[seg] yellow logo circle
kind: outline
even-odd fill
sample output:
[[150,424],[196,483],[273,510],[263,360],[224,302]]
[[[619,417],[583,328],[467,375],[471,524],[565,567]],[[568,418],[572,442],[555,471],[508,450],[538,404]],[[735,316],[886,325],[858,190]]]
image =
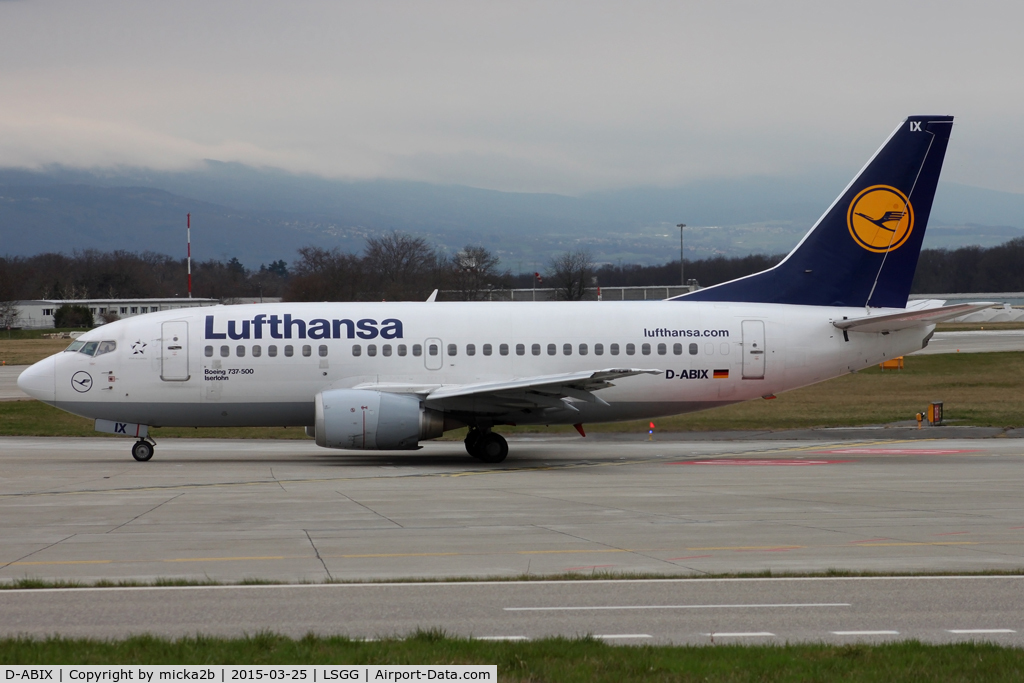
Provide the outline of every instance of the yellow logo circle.
[[907,197],[895,187],[881,185],[869,187],[858,193],[849,206],[847,219],[850,234],[860,246],[872,252],[883,253],[897,249],[905,243],[912,231],[914,223],[913,209]]

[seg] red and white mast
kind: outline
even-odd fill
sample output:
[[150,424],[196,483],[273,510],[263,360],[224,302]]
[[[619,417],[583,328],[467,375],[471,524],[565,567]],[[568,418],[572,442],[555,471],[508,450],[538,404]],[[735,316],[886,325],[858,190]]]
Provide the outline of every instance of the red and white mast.
[[191,266],[190,228],[190,212],[187,215],[187,261],[188,283],[188,297],[192,299],[192,289]]

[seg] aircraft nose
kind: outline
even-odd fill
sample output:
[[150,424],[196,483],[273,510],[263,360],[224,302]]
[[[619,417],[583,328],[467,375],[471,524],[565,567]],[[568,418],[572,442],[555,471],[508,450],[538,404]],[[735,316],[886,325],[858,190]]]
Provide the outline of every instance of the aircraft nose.
[[19,389],[35,399],[52,404],[55,400],[55,357],[51,356],[34,364],[20,374],[17,381]]

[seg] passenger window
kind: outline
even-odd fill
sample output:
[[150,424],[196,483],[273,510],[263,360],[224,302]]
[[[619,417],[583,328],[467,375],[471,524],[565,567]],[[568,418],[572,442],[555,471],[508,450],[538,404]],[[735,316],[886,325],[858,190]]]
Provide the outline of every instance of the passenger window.
[[664,343],[659,343],[657,347],[657,351],[658,355],[666,355],[667,353],[667,345]]
[[698,345],[695,343],[690,343],[688,347],[688,351],[690,355],[697,355],[698,351]]
[[613,355],[619,355],[620,349],[618,343],[614,343],[610,345],[610,354]]
[[651,353],[651,345],[648,343],[643,343],[641,349],[643,355],[650,355]]
[[292,345],[285,345],[283,350],[286,357],[292,357],[294,354],[294,349]]
[[318,353],[320,357],[326,357],[328,354],[328,345],[319,345],[318,349]]
[[525,345],[523,344],[517,344],[516,347],[516,354],[520,356],[521,356],[525,355]]
[[604,345],[599,343],[594,345],[594,351],[595,355],[601,356],[604,352]]
[[422,345],[418,344],[414,344],[412,348],[413,356],[418,357],[422,356]]
[[[352,355],[356,357],[361,356],[362,350],[360,345],[357,344],[352,346]],[[269,347],[272,349],[275,347]]]
[[724,342],[720,344],[720,354],[723,355],[728,355],[729,353],[729,344]]
[[567,356],[572,355],[573,350],[572,349],[572,344],[567,343],[563,345],[563,355]]
[[229,357],[230,353],[230,348],[226,345],[222,345],[220,348],[220,356],[223,357]]
[[87,342],[80,351],[80,353],[91,356],[94,354],[98,345],[98,342]]
[[584,356],[588,354],[588,345],[586,344],[580,344],[579,347],[579,355],[580,355]]
[[474,356],[476,351],[476,348],[474,344],[467,344],[466,347],[466,352],[467,356]]
[[244,357],[246,352],[246,348],[242,345],[238,345],[236,348],[236,356],[239,357]]
[[673,354],[676,355],[682,355],[683,352],[681,343],[674,343],[673,346]]
[[276,357],[278,354],[278,350],[276,345],[269,345],[268,348],[268,356],[271,357]]
[[213,346],[209,345],[207,345],[204,350],[204,353],[206,357],[211,357],[214,355],[214,351]]
[[428,348],[428,352],[430,356],[437,356],[439,353],[439,346],[436,344],[430,344]]
[[392,354],[392,346],[389,344],[383,344],[382,347],[382,355],[389,358]]
[[310,357],[312,353],[312,350],[310,345],[303,345],[302,348],[302,353],[303,357]]
[[705,343],[705,354],[709,355],[713,355],[714,353],[714,344],[710,342],[706,342],[708,343]]
[[[71,343],[64,352],[76,352],[80,350],[84,346],[85,342],[76,340]],[[212,347],[207,347],[211,349],[211,355],[212,353]]]
[[374,344],[367,344],[367,355],[374,358],[377,354],[377,346]]
[[505,356],[509,355],[509,348],[508,344],[501,344],[499,347],[499,352],[501,356]]
[[456,356],[457,354],[457,345],[455,344],[449,344],[447,350],[448,355],[451,356]]
[[97,356],[112,352],[116,350],[116,341],[102,341],[99,345],[95,354]]
[[487,356],[491,356],[493,351],[492,346],[491,344],[484,344],[482,348],[483,355]]
[[532,344],[531,349],[531,353],[535,356],[539,356],[541,353],[541,345],[539,344]]
[[635,355],[635,345],[629,342],[626,346],[626,354],[629,355]]
[[550,356],[554,356],[557,352],[557,348],[555,344],[551,343],[550,342],[547,346],[547,354]]
[[402,357],[406,356],[408,352],[408,347],[404,344],[399,344],[397,347],[397,354]]
[[262,353],[262,349],[260,345],[254,345],[252,348],[252,356],[255,357],[260,357]]

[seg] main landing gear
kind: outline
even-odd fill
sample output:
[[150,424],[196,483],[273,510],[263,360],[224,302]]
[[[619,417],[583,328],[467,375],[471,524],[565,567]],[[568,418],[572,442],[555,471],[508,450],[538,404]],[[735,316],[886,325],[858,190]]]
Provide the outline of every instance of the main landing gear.
[[154,442],[143,439],[136,442],[132,448],[132,455],[135,460],[142,462],[148,461],[153,457],[154,453],[155,442]]
[[508,445],[506,440],[499,434],[489,431],[482,431],[473,427],[468,433],[464,443],[467,451],[474,458],[486,463],[500,463],[508,456]]

